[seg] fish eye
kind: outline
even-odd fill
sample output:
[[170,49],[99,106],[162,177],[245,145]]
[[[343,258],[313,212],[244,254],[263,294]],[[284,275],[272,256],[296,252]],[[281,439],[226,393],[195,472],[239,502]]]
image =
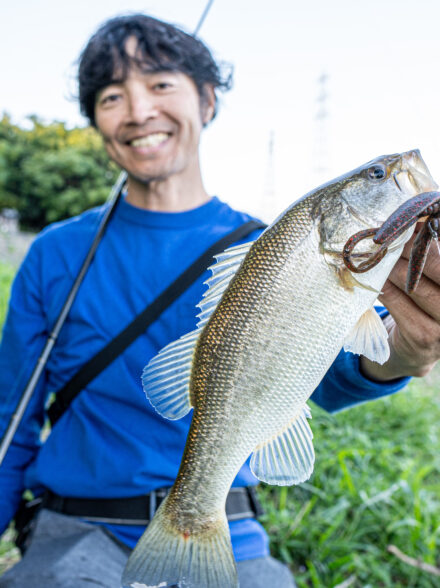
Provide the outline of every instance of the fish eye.
[[375,181],[381,181],[387,178],[388,174],[388,170],[387,167],[381,164],[375,164],[375,165],[367,169],[367,175],[368,179]]

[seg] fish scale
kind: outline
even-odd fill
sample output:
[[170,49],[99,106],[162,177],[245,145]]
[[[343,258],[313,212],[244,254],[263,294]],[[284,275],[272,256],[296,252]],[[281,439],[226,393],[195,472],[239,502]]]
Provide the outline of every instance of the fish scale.
[[[236,588],[238,584],[224,509],[227,493],[240,467],[251,453],[251,469],[260,480],[279,485],[302,482],[312,474],[314,459],[312,433],[307,421],[310,415],[306,402],[325,374],[342,347],[383,363],[389,352],[386,332],[373,307],[375,299],[410,235],[410,230],[391,247],[381,262],[359,278],[343,265],[342,250],[349,236],[370,226],[378,226],[401,204],[415,194],[436,186],[417,150],[405,153],[379,158],[315,190],[290,207],[251,245],[235,246],[221,255],[208,284],[209,289],[201,302],[198,329],[165,347],[144,370],[143,381],[148,399],[163,416],[173,419],[182,417],[193,407],[194,413],[177,479],[131,556],[123,577],[124,586],[158,586],[163,582],[189,588]],[[374,250],[376,245],[364,241],[362,251]]]

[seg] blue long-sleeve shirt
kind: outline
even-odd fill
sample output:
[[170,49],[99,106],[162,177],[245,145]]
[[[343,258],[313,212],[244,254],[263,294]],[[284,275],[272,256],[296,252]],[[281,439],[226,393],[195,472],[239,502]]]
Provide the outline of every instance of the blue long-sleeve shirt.
[[[185,212],[165,213],[142,210],[121,201],[109,225],[86,276],[0,471],[0,532],[4,529],[14,514],[23,490],[29,488],[37,492],[45,487],[62,496],[97,498],[129,497],[144,494],[161,487],[171,486],[177,473],[192,415],[177,421],[169,421],[158,415],[146,399],[141,386],[140,376],[143,368],[162,347],[196,327],[196,305],[201,299],[208,272],[188,288],[143,335],[83,390],[57,424],[42,446],[39,439],[44,419],[44,407],[51,393],[58,390],[98,351],[128,323],[206,249],[225,234],[251,218],[214,198],[201,207]],[[89,247],[103,211],[102,206],[70,220],[50,226],[36,238],[14,281],[0,352],[0,432],[1,436]],[[357,356],[342,352],[312,397],[314,401],[330,411],[398,391],[407,381],[381,385],[361,376]],[[237,560],[268,554],[267,537],[257,521],[248,519],[231,523],[231,535]],[[143,531],[141,527],[108,526],[127,545],[133,546]],[[256,480],[245,463],[234,482],[235,486],[255,484]]]

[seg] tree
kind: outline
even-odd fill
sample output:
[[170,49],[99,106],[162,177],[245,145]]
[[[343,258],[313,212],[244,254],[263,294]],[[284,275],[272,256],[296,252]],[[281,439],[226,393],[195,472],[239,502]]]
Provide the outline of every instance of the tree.
[[105,202],[110,189],[118,174],[118,167],[109,161],[98,133],[92,128],[66,128],[65,122],[56,121],[45,123],[34,115],[28,117],[30,129],[13,123],[8,115],[4,114],[0,122],[0,209],[7,207],[18,209],[21,226],[28,229],[39,230],[49,223],[78,214],[87,209]]

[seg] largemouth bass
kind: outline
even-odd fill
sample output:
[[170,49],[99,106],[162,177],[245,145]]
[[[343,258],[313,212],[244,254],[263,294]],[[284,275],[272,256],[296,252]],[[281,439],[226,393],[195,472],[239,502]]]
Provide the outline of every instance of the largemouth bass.
[[[347,239],[359,230],[379,226],[400,205],[415,194],[437,188],[418,150],[381,157],[311,192],[289,207],[255,242],[233,247],[217,257],[208,284],[209,288],[201,303],[198,328],[162,350],[144,370],[143,381],[147,396],[158,412],[168,419],[179,419],[194,407],[192,422],[177,479],[130,557],[123,576],[123,585],[137,588],[177,585],[194,588],[232,588],[238,585],[225,510],[225,499],[236,474],[252,452],[251,468],[257,478],[270,484],[286,485],[299,483],[309,478],[313,470],[314,456],[307,401],[342,348],[383,363],[389,355],[386,330],[372,305],[413,229],[406,232],[389,250],[385,257],[376,267],[361,275],[350,272],[342,262],[342,250]],[[356,250],[361,255],[378,247],[370,241],[363,241]]]

